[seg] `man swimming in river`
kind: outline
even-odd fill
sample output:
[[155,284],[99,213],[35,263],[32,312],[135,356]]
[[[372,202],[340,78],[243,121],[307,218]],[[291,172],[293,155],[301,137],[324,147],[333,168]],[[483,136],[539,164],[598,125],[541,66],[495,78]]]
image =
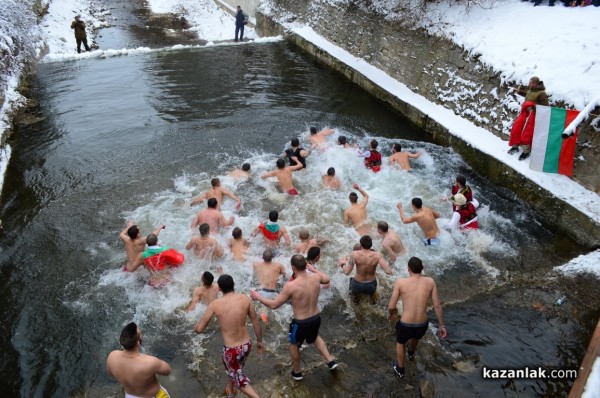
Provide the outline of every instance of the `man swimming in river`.
[[244,239],[242,231],[238,226],[232,232],[232,239],[229,239],[228,244],[230,250],[233,256],[234,260],[238,262],[242,262],[246,261],[246,253],[250,244],[248,240]]
[[220,226],[226,227],[232,225],[234,221],[234,217],[232,215],[227,221],[222,213],[218,208],[218,202],[216,198],[210,198],[207,202],[207,208],[198,212],[192,221],[191,228],[194,229],[199,225],[203,223],[208,223],[211,229],[209,230],[216,234]]
[[186,311],[191,311],[195,309],[198,302],[203,302],[201,303],[208,304],[217,299],[219,290],[217,284],[213,283],[214,279],[214,275],[210,271],[205,271],[203,274],[201,279],[202,285],[198,287],[195,287],[192,294],[192,298],[189,304],[186,308]]
[[208,260],[212,260],[216,257],[221,258],[225,254],[223,249],[214,238],[210,237],[210,227],[208,223],[202,223],[199,227],[200,236],[193,236],[186,245],[185,249],[189,250],[193,249],[196,256]]
[[390,166],[397,164],[402,170],[411,171],[412,168],[409,162],[409,158],[418,158],[421,154],[418,152],[414,153],[403,151],[400,144],[394,144],[392,149],[393,153],[389,158],[389,162]]
[[170,280],[170,268],[178,267],[183,264],[185,258],[183,254],[166,246],[158,246],[158,236],[154,234],[149,234],[146,239],[148,247],[141,253],[137,257],[132,266],[127,268],[127,271],[132,272],[136,271],[143,264],[150,274],[150,286],[158,288],[167,284]]

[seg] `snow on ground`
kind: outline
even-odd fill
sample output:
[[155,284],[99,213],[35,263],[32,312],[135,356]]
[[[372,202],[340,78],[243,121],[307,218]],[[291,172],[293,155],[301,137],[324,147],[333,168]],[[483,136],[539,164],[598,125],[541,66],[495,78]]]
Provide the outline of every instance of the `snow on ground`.
[[[196,32],[201,39],[209,41],[220,41],[233,39],[235,34],[235,25],[233,16],[225,11],[213,0],[148,0],[148,4],[151,10],[155,13],[176,13],[185,17],[189,23],[193,26],[190,30]],[[254,39],[257,37],[255,31],[251,27],[246,26],[244,32],[244,37],[248,39]],[[227,7],[232,10],[233,8]]]
[[587,382],[585,386],[584,392],[581,396],[581,398],[600,398],[600,357],[597,357],[593,365],[591,373],[589,374]]
[[553,269],[562,272],[566,274],[572,274],[576,273],[583,272],[591,273],[597,275],[600,279],[600,249],[586,255],[582,255],[575,258],[566,264]]

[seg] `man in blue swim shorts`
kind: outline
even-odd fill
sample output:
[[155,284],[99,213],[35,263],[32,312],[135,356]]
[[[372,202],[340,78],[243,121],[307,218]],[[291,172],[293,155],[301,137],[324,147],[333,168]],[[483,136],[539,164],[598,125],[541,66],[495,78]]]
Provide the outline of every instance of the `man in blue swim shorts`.
[[440,304],[436,285],[434,279],[422,275],[423,265],[422,261],[416,257],[411,257],[408,263],[409,278],[399,278],[395,283],[388,307],[390,320],[396,319],[398,314],[397,303],[401,297],[403,304],[403,312],[401,318],[396,324],[396,347],[397,363],[393,367],[394,374],[400,379],[404,377],[405,370],[404,365],[405,348],[410,360],[414,360],[414,355],[418,341],[424,336],[428,328],[427,305],[431,298],[439,326],[439,335],[442,340],[448,335],[444,323],[442,309]]
[[423,242],[426,246],[436,246],[440,244],[440,241],[438,237],[440,232],[435,219],[440,218],[440,214],[436,211],[424,206],[421,198],[415,198],[412,199],[411,204],[415,214],[410,217],[406,217],[403,210],[402,204],[398,202],[397,207],[399,211],[401,220],[405,224],[416,222],[422,230],[425,235]]

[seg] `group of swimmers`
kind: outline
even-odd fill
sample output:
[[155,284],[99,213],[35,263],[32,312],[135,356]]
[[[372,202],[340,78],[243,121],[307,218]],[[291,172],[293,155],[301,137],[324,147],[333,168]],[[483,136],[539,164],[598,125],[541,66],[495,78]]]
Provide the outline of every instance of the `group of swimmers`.
[[[325,240],[311,237],[307,230],[301,230],[290,263],[292,275],[279,292],[277,286],[280,276],[287,276],[284,265],[273,260],[281,241],[291,246],[291,240],[286,228],[278,223],[278,211],[269,212],[269,220],[259,225],[249,236],[262,235],[265,248],[261,261],[252,264],[260,286],[248,296],[234,292],[234,278],[222,273],[215,285],[213,273],[207,271],[202,274],[202,285],[194,289],[187,311],[194,310],[200,301],[208,307],[194,329],[201,334],[215,315],[224,340],[223,362],[230,380],[225,393],[233,397],[237,388],[249,397],[259,397],[242,369],[252,347],[245,320],[250,319],[256,335],[258,350],[262,352],[262,331],[259,319],[267,320],[265,311],[258,315],[251,300],[256,300],[273,310],[290,301],[294,315],[288,337],[293,379],[298,381],[304,379],[300,367],[300,347],[304,342],[315,345],[330,370],[338,367],[318,333],[321,321],[317,304],[320,290],[329,286],[330,280],[317,266]],[[413,256],[408,262],[408,277],[396,280],[388,306],[390,319],[396,319],[398,299],[403,299],[403,313],[396,325],[396,346],[397,362],[392,368],[398,379],[404,376],[405,353],[413,361],[417,342],[428,331],[427,303],[432,300],[439,327],[439,334],[442,339],[447,335],[435,283],[431,278],[422,275],[423,265],[419,258]],[[383,254],[372,249],[371,224],[367,218],[368,193],[355,183],[353,187],[363,196],[360,202],[355,191],[349,194],[350,205],[344,212],[344,225],[352,225],[361,238],[350,255],[339,260],[341,271],[348,276],[355,270],[348,289],[355,299],[367,295],[373,302],[377,287],[376,270],[379,265],[387,275],[392,275],[391,267]],[[140,353],[141,331],[134,323],[123,328],[121,340],[124,350],[111,353],[107,362],[107,371],[125,386],[126,397],[159,396],[167,391],[159,385],[155,375],[169,374],[164,362]],[[222,186],[219,178],[214,178],[208,191],[190,201],[191,206],[206,201],[207,207],[196,214],[190,227],[199,229],[200,235],[192,237],[185,247],[197,256],[210,259],[224,256],[224,250],[211,234],[234,224],[234,217],[225,218],[220,209],[225,196],[236,201],[236,208],[240,209],[241,201],[237,196]],[[134,271],[143,264],[151,274],[150,284],[158,287],[168,283],[167,268],[183,263],[183,255],[162,255],[175,250],[158,246],[158,235],[165,226],[160,224],[147,238],[142,238],[137,225],[131,223],[119,234],[127,249],[126,271]],[[293,172],[306,167],[306,159],[311,152],[301,147],[298,138],[293,138],[290,147],[276,161],[276,169],[260,176],[264,178],[276,177],[282,191],[290,195],[299,195],[293,184]],[[476,208],[478,204],[463,176],[458,176],[452,190],[453,211],[459,218],[451,221],[457,226],[467,225],[477,229]],[[423,206],[421,198],[413,198],[411,204],[415,214],[407,218],[400,202],[397,206],[403,224],[417,222],[425,236],[423,242],[427,245],[439,244],[438,212]],[[382,247],[385,254],[392,262],[408,252],[397,234],[385,221],[378,221],[376,233],[383,238]],[[228,245],[235,261],[245,261],[249,242],[243,238],[241,229],[235,227]],[[375,172],[379,171],[382,160],[377,141],[372,139],[368,152],[354,148],[356,154],[365,158],[365,166]],[[402,151],[400,144],[394,144],[388,163],[410,172],[410,161],[421,154]],[[318,130],[311,126],[310,133],[311,150],[325,151],[327,145],[326,138],[336,131],[332,129]],[[322,178],[323,187],[339,190],[341,184],[332,166]],[[155,363],[136,376],[131,374],[137,367],[122,365],[135,363],[135,359]],[[250,165],[246,164],[230,173],[232,178],[250,178]],[[351,148],[344,136],[339,136],[337,143],[345,148]]]

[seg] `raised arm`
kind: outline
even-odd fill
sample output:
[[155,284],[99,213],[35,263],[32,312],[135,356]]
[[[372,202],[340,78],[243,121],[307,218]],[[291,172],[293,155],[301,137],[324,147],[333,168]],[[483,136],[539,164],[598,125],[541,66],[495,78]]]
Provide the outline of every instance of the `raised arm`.
[[162,230],[166,228],[166,225],[164,224],[162,224],[160,225],[154,229],[152,233],[158,236]]
[[401,203],[399,203],[398,202],[397,207],[399,211],[401,221],[405,224],[408,224],[413,222],[416,221],[416,216],[406,217],[404,213],[403,208]]
[[366,207],[368,203],[369,197],[368,193],[361,188],[356,184],[355,184],[354,188],[358,190],[361,194],[363,197],[363,198],[359,205],[362,207]]

